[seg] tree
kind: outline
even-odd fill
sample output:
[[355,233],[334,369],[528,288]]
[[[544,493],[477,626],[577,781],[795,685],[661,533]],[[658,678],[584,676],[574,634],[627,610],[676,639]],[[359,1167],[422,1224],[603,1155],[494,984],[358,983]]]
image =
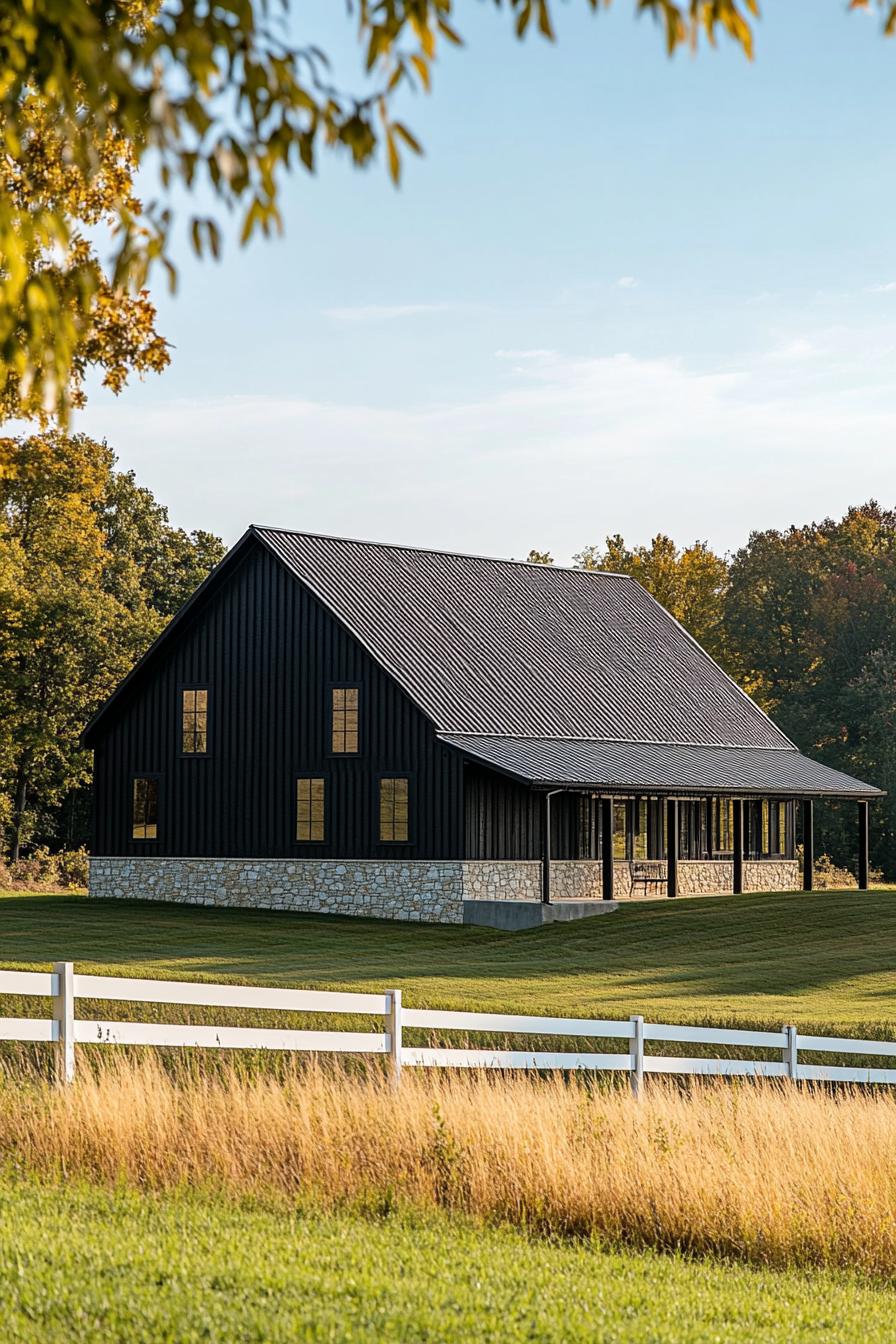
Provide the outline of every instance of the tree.
[[606,548],[588,547],[574,557],[575,563],[587,569],[601,569],[628,575],[636,579],[718,660],[724,662],[726,655],[723,604],[728,582],[728,571],[725,559],[718,556],[702,541],[680,550],[668,536],[661,534],[654,537],[649,547],[628,548],[619,534],[606,538]]
[[[406,85],[429,90],[439,43],[460,44],[452,0],[357,0],[349,5],[367,72],[363,88],[353,94],[333,85],[326,56],[315,46],[288,41],[289,2],[284,0],[280,24],[272,20],[269,0],[28,0],[0,0],[0,126],[3,180],[0,195],[0,366],[5,373],[2,404],[65,419],[81,393],[84,366],[97,362],[119,386],[127,369],[158,368],[163,360],[145,290],[151,266],[161,259],[169,268],[170,206],[156,203],[143,212],[130,189],[131,175],[150,155],[158,166],[164,200],[173,186],[206,190],[220,207],[241,210],[241,240],[281,227],[278,205],[282,177],[298,165],[312,172],[322,149],[343,151],[358,168],[367,164],[382,144],[390,174],[398,182],[403,150],[421,151],[415,137],[390,111],[394,98]],[[634,0],[635,11],[658,19],[668,51],[725,33],[750,56],[758,0]],[[549,40],[553,35],[550,0],[497,0],[521,38],[533,27]],[[112,256],[105,266],[80,231],[96,211],[115,235]],[[189,227],[195,251],[217,255],[221,238],[215,217],[194,216]],[[124,176],[94,205],[88,201],[95,177],[111,180],[113,164]],[[894,0],[877,0],[890,32],[896,24]],[[595,13],[611,0],[587,0]]]
[[160,372],[169,362],[168,346],[155,329],[156,313],[146,290],[114,284],[105,274],[93,240],[99,228],[115,226],[123,211],[138,225],[142,209],[131,188],[136,157],[129,143],[110,130],[98,141],[90,169],[69,161],[67,139],[52,117],[49,100],[28,96],[23,103],[20,120],[20,154],[0,156],[0,223],[10,217],[22,250],[17,257],[4,250],[0,275],[0,338],[4,355],[0,391],[0,418],[30,418],[45,422],[56,412],[84,405],[83,381],[90,366],[102,368],[104,384],[119,393],[131,373]]
[[531,549],[527,557],[527,563],[550,566],[555,563],[553,558],[549,552],[543,552],[533,549]]
[[[896,683],[889,681],[896,641],[896,514],[872,502],[848,510],[842,519],[752,534],[746,546],[733,557],[725,614],[729,655],[735,673],[799,746],[828,764],[888,789],[896,768],[896,756],[886,728],[896,713]],[[818,808],[818,845],[844,864],[852,864],[856,849],[853,807],[830,804]],[[875,824],[872,830],[872,858],[890,875],[896,873],[896,799],[891,795],[875,806]]]
[[89,780],[89,755],[78,748],[78,737],[86,721],[157,634],[185,594],[224,553],[221,542],[202,532],[191,537],[169,526],[166,512],[127,475],[116,474],[111,449],[84,437],[49,433],[28,438],[0,440],[0,789],[10,828],[10,849],[14,860],[35,829],[50,834],[61,802]]

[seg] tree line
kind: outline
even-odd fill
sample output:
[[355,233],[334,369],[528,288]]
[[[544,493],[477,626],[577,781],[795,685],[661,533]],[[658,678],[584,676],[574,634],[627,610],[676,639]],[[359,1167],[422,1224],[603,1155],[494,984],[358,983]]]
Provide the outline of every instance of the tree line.
[[[848,509],[842,518],[751,532],[746,544],[729,556],[716,555],[703,541],[681,548],[667,535],[657,535],[649,546],[629,547],[620,535],[609,537],[603,546],[589,546],[573,558],[575,564],[629,574],[643,584],[808,755],[887,790],[888,796],[872,808],[871,859],[887,878],[896,878],[896,513],[872,501]],[[857,848],[854,804],[830,802],[816,807],[816,849],[854,870]],[[532,551],[531,560],[552,563],[550,555]]]
[[[37,845],[64,850],[87,843],[90,823],[90,756],[79,747],[79,734],[92,714],[225,552],[222,540],[210,532],[172,527],[165,507],[128,472],[119,471],[109,445],[56,431],[0,440],[0,825],[4,853],[13,861]],[[721,557],[701,541],[681,548],[665,534],[632,548],[618,535],[581,550],[573,563],[629,574],[642,583],[808,754],[890,791],[873,810],[872,861],[889,877],[896,877],[896,514],[871,501],[837,519],[754,532],[734,554]],[[827,804],[817,810],[818,847],[844,866],[855,862],[855,819],[852,805]],[[532,551],[529,559],[552,564],[550,554]]]

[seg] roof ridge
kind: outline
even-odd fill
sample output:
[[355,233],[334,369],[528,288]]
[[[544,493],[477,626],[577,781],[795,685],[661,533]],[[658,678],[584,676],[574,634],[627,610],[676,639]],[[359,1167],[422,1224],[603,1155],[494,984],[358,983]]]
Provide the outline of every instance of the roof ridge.
[[467,559],[483,560],[492,563],[557,572],[583,574],[622,579],[637,583],[633,576],[610,570],[589,568],[583,566],[550,564],[451,549],[429,546],[421,546],[398,542],[379,541],[340,534],[333,534],[278,526],[271,524],[260,524],[252,523],[251,530],[261,533],[266,532],[331,541],[344,542],[354,545],[412,552],[418,554],[427,554]]

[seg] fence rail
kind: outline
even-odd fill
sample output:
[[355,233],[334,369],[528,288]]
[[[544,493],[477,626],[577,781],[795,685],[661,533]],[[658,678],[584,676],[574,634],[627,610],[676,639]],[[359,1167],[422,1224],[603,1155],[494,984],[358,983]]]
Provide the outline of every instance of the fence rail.
[[[579,1019],[402,1008],[401,990],[372,993],[315,991],[76,974],[72,962],[61,962],[49,973],[0,971],[0,996],[31,996],[52,999],[52,1016],[32,1018],[0,1017],[0,1041],[41,1042],[55,1045],[57,1080],[70,1084],[76,1073],[75,1045],[139,1045],[386,1055],[396,1081],[404,1067],[606,1071],[627,1073],[636,1096],[646,1074],[782,1078],[798,1081],[896,1085],[896,1069],[804,1062],[803,1052],[896,1058],[896,1043],[799,1034],[793,1024],[767,1031],[646,1023],[640,1015],[626,1020]],[[376,1030],[352,1031],[177,1024],[78,1018],[75,1009],[79,998],[102,1002],[215,1007],[368,1016],[380,1020]],[[619,1041],[625,1046],[618,1054],[515,1048],[423,1047],[403,1045],[404,1028]],[[646,1053],[646,1042],[751,1048],[779,1052],[778,1059],[756,1060],[681,1056]]]

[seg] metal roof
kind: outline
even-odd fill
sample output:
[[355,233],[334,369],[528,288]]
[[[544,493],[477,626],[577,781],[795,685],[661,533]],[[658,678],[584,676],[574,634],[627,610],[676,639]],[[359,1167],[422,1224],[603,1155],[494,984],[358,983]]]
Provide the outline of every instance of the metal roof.
[[641,585],[627,576],[373,543],[265,527],[251,529],[351,632],[443,732],[512,737],[601,739],[716,746],[793,749],[792,743]]
[[694,794],[723,793],[774,796],[870,798],[880,796],[882,791],[802,755],[796,750],[679,746],[626,742],[588,741],[440,734],[441,739],[480,763],[538,785],[591,788],[626,793]]

